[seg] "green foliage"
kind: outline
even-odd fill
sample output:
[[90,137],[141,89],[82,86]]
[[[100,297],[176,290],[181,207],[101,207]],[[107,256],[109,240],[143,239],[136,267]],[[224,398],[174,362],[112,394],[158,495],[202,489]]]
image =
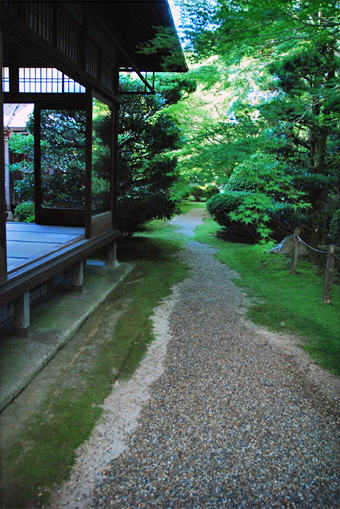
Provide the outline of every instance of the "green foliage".
[[[85,112],[74,110],[41,110],[41,170],[43,205],[49,207],[68,206],[84,207],[85,148]],[[22,174],[15,181],[14,187],[17,199],[34,201],[34,124],[31,118],[27,125],[30,135],[12,134],[9,144],[10,151],[22,156],[22,161],[10,166],[10,170]]]
[[205,224],[196,228],[194,237],[201,242],[210,244],[218,251],[215,257],[237,272],[239,276],[235,281],[250,297],[252,303],[246,315],[255,323],[280,333],[291,333],[301,338],[299,342],[311,355],[319,365],[339,376],[340,372],[339,356],[340,350],[339,295],[339,287],[333,284],[331,301],[332,305],[324,304],[322,300],[324,283],[324,272],[320,277],[314,265],[306,261],[299,260],[297,274],[290,274],[290,259],[286,257],[262,252],[255,246],[233,242],[226,242],[220,234],[218,225],[210,218],[204,220]]
[[8,143],[9,143],[9,147],[11,151],[16,154],[23,155],[27,157],[33,158],[34,142],[34,137],[32,134],[28,134],[12,133]]
[[215,185],[211,184],[207,184],[209,185],[204,186],[204,197],[208,200],[213,196],[219,194],[219,188]]
[[184,34],[183,40],[188,50],[196,60],[218,54],[223,56],[229,63],[238,63],[245,56],[254,56],[259,60],[264,57],[275,59],[278,53],[286,53],[294,49],[298,49],[311,40],[320,41],[329,36],[339,39],[338,23],[339,19],[339,6],[337,0],[327,2],[316,0],[300,3],[293,0],[276,0],[270,3],[265,0],[235,0],[228,2],[224,0],[183,0],[180,2],[182,27]]
[[293,178],[287,171],[284,165],[268,154],[258,153],[250,157],[236,168],[225,187],[224,194],[214,197],[207,204],[208,211],[219,224],[236,233],[230,221],[234,221],[238,224],[236,230],[242,231],[241,222],[245,225],[244,230],[254,237],[260,239],[261,243],[266,244],[270,239],[275,221],[280,219],[281,223],[286,222],[286,227],[292,226],[286,217],[308,208],[303,199],[303,192],[296,190],[292,184]]
[[195,185],[190,188],[191,195],[193,196],[196,201],[201,201],[204,196],[204,191],[202,187],[198,185]]
[[[304,229],[304,238],[313,245],[325,242],[333,209],[329,206],[331,196],[338,195],[338,171],[340,159],[340,131],[339,122],[340,102],[338,89],[340,66],[339,49],[339,6],[337,1],[323,2],[315,0],[302,4],[292,0],[276,0],[270,4],[263,0],[236,0],[228,3],[223,0],[184,0],[180,2],[182,19],[183,43],[187,46],[189,58],[196,62],[191,71],[199,81],[197,91],[176,111],[184,131],[186,125],[186,145],[179,155],[179,168],[185,178],[200,184],[210,180],[227,186],[230,177],[231,190],[250,191],[242,205],[232,216],[234,220],[255,225],[261,238],[267,239],[271,229],[277,224],[285,235],[298,225]],[[289,189],[289,195],[276,189],[274,180],[279,176],[271,164],[272,177],[265,177],[266,186],[259,185],[258,177],[254,171],[250,177],[234,179],[234,171],[245,172],[259,152],[274,160],[281,168],[280,187]],[[268,229],[269,216],[273,222]]]
[[155,189],[151,190],[147,187],[143,189],[141,185],[135,190],[130,190],[130,192],[118,197],[119,230],[126,235],[130,235],[139,230],[141,226],[150,221],[156,219],[170,219],[174,214],[179,212],[177,203],[171,200],[171,196],[163,191]]
[[[177,210],[177,204],[173,197],[172,188],[178,180],[177,159],[173,151],[178,148],[181,141],[181,135],[179,127],[171,114],[165,110],[168,103],[181,99],[181,89],[190,90],[190,86],[181,77],[178,81],[171,75],[163,78],[159,77],[159,89],[161,93],[150,95],[143,93],[143,87],[138,81],[125,78],[121,79],[122,97],[122,102],[120,110],[120,127],[118,145],[118,192],[117,225],[119,230],[124,234],[130,235],[152,219],[170,218]],[[129,94],[133,91],[140,94]]]
[[219,189],[216,185],[212,184],[198,185],[197,183],[196,185],[192,185],[188,187],[188,195],[192,195],[195,200],[198,201],[204,200],[208,200],[213,196],[217,194],[219,194]]
[[[137,46],[139,53],[150,55],[152,54],[162,55],[162,67],[165,72],[176,72],[179,64],[183,62],[183,55],[178,42],[178,37],[175,28],[171,26],[169,27],[154,27],[156,34],[152,40]],[[176,47],[176,51],[172,50]]]
[[[86,111],[71,110],[41,110],[41,138],[42,142],[41,157],[41,172],[43,205],[47,207],[71,207],[83,208],[85,199],[84,189],[85,167]],[[29,129],[34,127],[29,124]]]
[[27,202],[23,202],[18,204],[15,208],[14,215],[16,219],[20,222],[22,222],[31,223],[35,221],[35,206],[33,202],[29,201]]
[[239,206],[244,202],[244,198],[246,194],[244,191],[231,191],[223,193],[214,196],[209,199],[206,205],[208,210],[210,214],[216,222],[222,226],[226,227],[230,225],[231,221],[230,217],[230,213],[238,209]]
[[113,113],[110,107],[94,98],[92,105],[92,117],[93,121],[92,136],[92,175],[91,198],[91,207],[92,213],[98,213],[110,211],[112,209],[111,200],[111,182],[112,160],[112,119]]
[[34,200],[34,136],[31,134],[12,133],[12,134],[9,140],[9,150],[21,158],[21,161],[9,165],[9,170],[14,173],[15,178],[14,181],[14,190],[17,198],[21,201]]

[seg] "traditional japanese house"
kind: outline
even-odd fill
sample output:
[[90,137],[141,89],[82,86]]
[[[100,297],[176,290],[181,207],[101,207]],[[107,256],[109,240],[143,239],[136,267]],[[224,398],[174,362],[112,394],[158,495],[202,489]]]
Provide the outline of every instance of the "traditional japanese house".
[[[103,1],[25,1],[1,0],[1,22],[0,53],[2,61],[1,127],[0,180],[1,203],[0,226],[0,259],[1,303],[2,309],[12,306],[14,310],[14,326],[17,333],[24,335],[29,325],[30,292],[65,271],[72,269],[75,291],[81,289],[83,260],[101,247],[106,249],[106,264],[114,266],[116,258],[116,240],[119,234],[115,226],[117,126],[119,102],[119,75],[121,71],[135,72],[144,83],[146,92],[155,92],[148,76],[163,70],[161,53],[142,54],[137,46],[148,41],[155,35],[155,27],[175,28],[167,0]],[[5,222],[11,205],[6,203],[5,182],[3,104],[32,104],[34,111],[34,189],[35,223],[29,224]],[[56,125],[61,116],[73,125],[59,131],[65,145],[75,149],[62,154],[52,160],[46,152],[52,124]],[[170,71],[180,72],[188,70],[177,38],[169,50],[178,57]],[[101,116],[105,119],[110,142],[98,141],[95,130],[95,124]],[[105,155],[105,164],[99,164],[94,154],[99,142]],[[50,178],[52,171],[60,174],[59,187]],[[60,193],[62,186],[67,187],[68,193]]]

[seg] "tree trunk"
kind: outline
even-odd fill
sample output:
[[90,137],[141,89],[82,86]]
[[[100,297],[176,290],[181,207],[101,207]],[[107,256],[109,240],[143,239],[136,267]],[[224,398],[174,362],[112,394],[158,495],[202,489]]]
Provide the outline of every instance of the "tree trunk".
[[[324,226],[322,223],[322,210],[326,197],[324,196],[325,192],[322,188],[316,187],[311,195],[312,215],[313,213],[312,222],[312,233],[310,237],[310,246],[317,249],[320,244],[322,244],[324,230]],[[318,130],[312,137],[311,157],[315,169],[313,173],[323,175],[325,172],[325,166],[326,146],[328,134],[327,128],[322,126]],[[309,253],[309,260],[315,264],[317,260],[317,252],[310,250]]]

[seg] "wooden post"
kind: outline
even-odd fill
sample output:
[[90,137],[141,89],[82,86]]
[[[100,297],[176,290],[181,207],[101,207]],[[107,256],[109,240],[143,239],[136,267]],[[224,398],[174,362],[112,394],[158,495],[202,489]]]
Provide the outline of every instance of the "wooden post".
[[300,236],[301,231],[300,228],[296,227],[294,231],[294,240],[292,257],[291,261],[290,272],[292,274],[296,274],[296,269],[298,257],[298,245],[299,241],[297,237]]
[[23,337],[27,337],[27,331],[30,324],[30,305],[29,291],[25,291],[21,296],[14,300],[14,329],[13,333],[18,336]]
[[328,251],[328,255],[326,269],[325,280],[323,298],[323,302],[326,303],[330,304],[332,302],[330,301],[331,295],[332,281],[333,275],[334,265],[335,245],[329,245]]
[[81,293],[83,288],[83,260],[78,261],[80,262],[75,263],[72,269],[72,291]]

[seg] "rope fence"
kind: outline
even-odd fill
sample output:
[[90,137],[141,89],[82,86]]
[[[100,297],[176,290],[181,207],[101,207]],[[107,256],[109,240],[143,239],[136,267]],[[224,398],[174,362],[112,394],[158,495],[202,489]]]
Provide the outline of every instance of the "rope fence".
[[290,274],[296,274],[296,268],[298,257],[298,252],[299,242],[302,242],[307,248],[319,253],[327,255],[327,261],[325,279],[323,297],[323,302],[329,304],[331,303],[331,292],[333,275],[334,267],[334,258],[340,261],[339,257],[335,255],[335,245],[328,245],[328,251],[323,251],[314,248],[309,245],[301,239],[300,235],[301,231],[300,228],[295,228],[294,233],[294,245],[290,269]]
[[[322,251],[314,248],[309,245],[305,242],[297,235],[298,240],[304,244],[304,245],[310,249],[319,253],[328,254],[329,251]],[[338,257],[334,254],[334,257],[338,260],[340,261],[340,258]]]

